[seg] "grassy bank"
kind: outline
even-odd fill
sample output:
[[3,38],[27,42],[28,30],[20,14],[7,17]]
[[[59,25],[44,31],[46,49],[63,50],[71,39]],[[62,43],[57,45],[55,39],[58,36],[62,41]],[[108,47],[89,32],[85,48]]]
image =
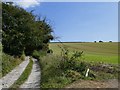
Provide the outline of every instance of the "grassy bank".
[[[98,58],[99,61],[95,60],[97,61],[89,60],[85,60],[85,55],[78,51],[74,52],[68,50],[67,52],[64,52],[64,50],[61,50],[61,53],[57,54],[48,54],[45,56],[41,57],[41,55],[40,54],[36,52],[36,55],[38,55],[40,64],[41,68],[41,88],[62,88],[71,83],[75,81],[80,79],[87,80],[105,80],[118,78],[118,74],[119,68],[116,64],[113,64],[113,61],[104,61],[104,56],[103,59],[104,62],[102,62],[101,63],[100,58]],[[88,68],[90,69],[90,71],[88,77],[85,77],[85,74]],[[110,58],[105,58],[105,60],[109,59]]]
[[[41,88],[62,88],[71,83],[77,80],[81,79],[86,80],[90,79],[91,80],[106,80],[111,79],[118,78],[119,67],[117,66],[118,62],[118,43],[114,42],[113,43],[109,43],[105,42],[106,43],[63,43],[65,48],[67,48],[68,49],[70,54],[69,55],[70,58],[74,51],[79,51],[77,52],[83,51],[82,57],[78,57],[78,59],[77,60],[68,62],[67,64],[63,63],[61,64],[62,59],[63,57],[61,55],[62,49],[59,47],[64,47],[59,43],[50,43],[49,47],[53,50],[53,54],[50,54],[41,58],[40,57],[41,71],[42,73]],[[63,69],[59,68],[60,66],[61,65],[63,67],[68,65],[68,63],[70,63],[72,62],[75,64],[71,66],[72,68]],[[85,77],[85,73],[87,69],[88,67],[90,70],[88,77]],[[81,67],[83,70],[83,71],[80,69]]]
[[61,88],[65,86],[67,84],[71,82],[70,78],[66,78],[63,74],[64,74],[64,70],[60,70],[62,69],[58,68],[59,62],[60,64],[61,57],[52,55],[48,55],[46,56],[45,56],[40,59],[41,69],[41,88]]
[[[50,43],[49,47],[53,50],[53,53],[52,53],[45,55],[41,52],[39,52],[35,51],[33,54],[34,57],[38,58],[40,63],[41,69],[41,88],[62,88],[69,84],[70,84],[75,81],[82,79],[83,80],[105,80],[118,78],[119,66],[117,65],[118,63],[118,58],[117,43],[63,43],[64,45],[59,44],[61,43]],[[89,67],[90,70],[87,78],[86,75],[85,77],[86,72]],[[83,54],[82,52],[83,50]]]
[[7,54],[3,52],[2,51],[2,44],[0,44],[0,68],[1,66],[0,74],[0,78],[4,76],[10,72],[12,70],[18,65],[25,59],[25,55],[23,55],[20,57],[14,57]]
[[19,86],[23,84],[28,78],[30,74],[32,69],[33,63],[32,59],[30,59],[30,61],[26,68],[22,74],[19,78],[10,88],[12,89],[13,88],[17,88],[15,89],[19,88]]
[[[74,62],[74,65],[70,67],[63,68],[59,68],[61,67],[68,66],[68,64],[71,65],[68,63],[72,63],[71,62],[64,64],[66,63],[61,63],[62,57],[57,55],[48,55],[46,56],[45,56],[40,59],[41,69],[42,74],[41,77],[41,88],[62,88],[69,84],[71,84],[73,82],[81,79],[86,80],[102,80],[102,81],[110,79],[118,78],[118,67],[116,66],[112,66],[110,65],[106,66],[108,65],[101,63],[103,64],[99,63],[91,63],[85,62],[82,60],[75,61],[71,61]],[[88,77],[85,77],[85,74],[88,67],[90,70]]]
[[2,78],[4,76],[12,70],[24,60],[21,59],[16,57],[16,58],[12,56],[8,55],[4,53],[2,53],[2,61],[1,59],[2,65]]

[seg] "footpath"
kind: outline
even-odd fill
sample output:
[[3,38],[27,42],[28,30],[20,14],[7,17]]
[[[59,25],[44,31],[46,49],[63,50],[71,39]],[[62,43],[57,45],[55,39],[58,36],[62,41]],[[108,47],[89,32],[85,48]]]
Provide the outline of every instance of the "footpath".
[[19,87],[21,88],[40,88],[40,75],[41,75],[39,63],[38,63],[37,59],[33,59],[35,58],[31,59],[33,60],[33,67],[31,73],[28,78],[28,80],[26,80],[26,82]]

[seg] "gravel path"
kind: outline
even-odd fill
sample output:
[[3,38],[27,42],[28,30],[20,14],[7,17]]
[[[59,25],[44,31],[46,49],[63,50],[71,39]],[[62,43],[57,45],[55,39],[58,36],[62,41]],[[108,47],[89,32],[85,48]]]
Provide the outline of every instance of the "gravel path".
[[16,67],[9,73],[5,76],[0,79],[0,83],[3,85],[0,86],[0,90],[2,88],[9,88],[20,76],[25,69],[29,62],[29,57],[27,57],[26,56],[25,61],[23,61],[20,65]]
[[37,59],[32,59],[33,61],[33,65],[31,73],[28,78],[28,79],[25,83],[20,86],[20,88],[40,88],[40,75],[41,75],[39,63],[38,63]]

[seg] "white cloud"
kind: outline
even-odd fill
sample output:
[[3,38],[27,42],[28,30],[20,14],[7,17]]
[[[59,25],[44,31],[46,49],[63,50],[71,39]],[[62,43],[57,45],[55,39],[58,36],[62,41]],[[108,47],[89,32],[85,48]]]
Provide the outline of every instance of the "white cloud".
[[37,5],[39,5],[42,0],[2,0],[5,2],[14,2],[15,4],[20,6],[21,7],[26,8],[33,7]]
[[24,8],[34,7],[35,6],[40,4],[40,0],[28,0],[30,1],[26,0],[20,0],[16,2],[15,0],[15,2],[16,4]]

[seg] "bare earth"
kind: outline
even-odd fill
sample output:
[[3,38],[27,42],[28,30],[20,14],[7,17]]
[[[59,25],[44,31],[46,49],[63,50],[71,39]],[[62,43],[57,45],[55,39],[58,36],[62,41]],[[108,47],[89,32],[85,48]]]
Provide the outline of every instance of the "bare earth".
[[97,81],[87,80],[80,80],[75,82],[71,84],[64,88],[118,88],[118,80],[116,79],[111,79],[113,80],[103,81],[105,82],[101,81]]
[[25,83],[20,86],[20,88],[40,88],[40,75],[41,75],[40,71],[40,67],[38,62],[37,59],[32,59],[33,61],[33,65],[31,73],[28,78],[28,79]]
[[9,88],[20,76],[25,69],[29,62],[29,57],[27,57],[26,56],[25,61],[23,61],[20,65],[15,68],[9,73],[5,76],[0,79],[0,83],[2,84],[0,87],[0,89],[5,88]]

